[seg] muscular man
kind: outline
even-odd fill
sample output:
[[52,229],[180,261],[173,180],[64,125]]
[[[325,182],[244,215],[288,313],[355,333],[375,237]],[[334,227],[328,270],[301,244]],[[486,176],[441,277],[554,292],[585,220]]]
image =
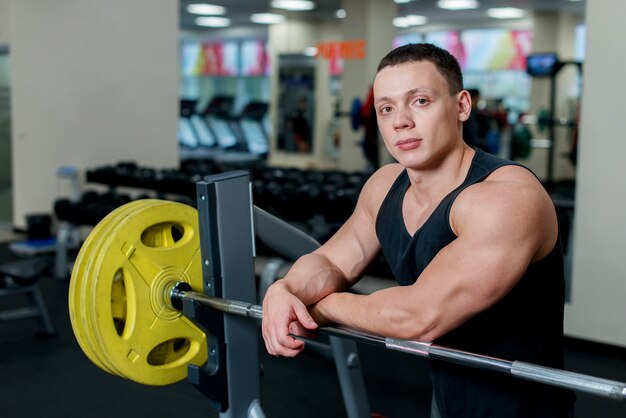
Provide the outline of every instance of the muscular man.
[[[522,360],[553,367],[562,367],[563,305],[563,265],[554,205],[537,178],[527,169],[468,146],[462,139],[462,124],[471,112],[471,98],[463,86],[459,63],[446,51],[429,44],[411,44],[393,50],[381,60],[374,83],[375,109],[385,146],[398,163],[386,165],[375,172],[364,186],[354,213],[339,231],[318,250],[299,259],[285,277],[270,287],[263,303],[263,336],[269,354],[293,357],[303,349],[304,343],[288,334],[302,335],[326,323],[336,323],[395,338],[425,341],[510,360]],[[575,399],[571,392],[459,365],[430,360],[434,393],[433,415],[444,417],[567,417]],[[343,291],[360,279],[367,266],[382,249],[399,285],[364,296]]]

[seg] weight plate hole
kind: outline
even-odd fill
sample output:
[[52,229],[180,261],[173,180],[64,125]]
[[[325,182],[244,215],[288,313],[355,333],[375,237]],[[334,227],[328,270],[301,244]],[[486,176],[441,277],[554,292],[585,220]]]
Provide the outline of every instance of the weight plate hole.
[[153,225],[143,231],[141,238],[142,243],[147,246],[153,248],[166,248],[174,245],[183,238],[185,231],[184,226],[176,223],[167,222]]
[[169,364],[178,360],[184,356],[190,350],[190,344],[189,340],[182,338],[174,338],[166,341],[158,345],[149,352],[147,359],[149,365],[156,366],[161,366]]
[[122,335],[125,327],[127,314],[127,299],[123,272],[120,268],[115,274],[112,282],[111,293],[111,310],[114,326],[118,335]]

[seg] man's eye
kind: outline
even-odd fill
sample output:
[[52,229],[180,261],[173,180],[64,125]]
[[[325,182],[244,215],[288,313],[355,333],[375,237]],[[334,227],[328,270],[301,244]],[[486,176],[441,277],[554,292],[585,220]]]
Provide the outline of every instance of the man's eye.
[[418,105],[425,105],[429,103],[428,99],[422,98],[417,98],[414,103]]
[[385,106],[380,109],[380,113],[383,114],[388,113],[392,111],[392,107],[390,106]]

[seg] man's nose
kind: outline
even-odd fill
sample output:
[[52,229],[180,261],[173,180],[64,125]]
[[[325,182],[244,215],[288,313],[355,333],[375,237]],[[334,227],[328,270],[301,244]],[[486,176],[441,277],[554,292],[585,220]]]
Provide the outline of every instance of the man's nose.
[[399,129],[413,128],[414,123],[409,110],[404,108],[399,108],[395,113],[393,123],[394,129],[398,130]]

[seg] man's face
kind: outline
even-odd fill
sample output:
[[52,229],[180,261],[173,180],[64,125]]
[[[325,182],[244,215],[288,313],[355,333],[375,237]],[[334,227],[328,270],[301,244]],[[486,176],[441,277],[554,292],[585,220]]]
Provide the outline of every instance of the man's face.
[[447,81],[430,61],[421,61],[386,67],[377,74],[374,83],[375,105],[379,128],[388,151],[399,163],[410,168],[426,168],[430,163],[436,164],[437,157],[443,155],[461,140],[461,122],[467,119],[467,113],[463,110],[465,105],[469,106],[469,96],[466,91],[451,96]]

